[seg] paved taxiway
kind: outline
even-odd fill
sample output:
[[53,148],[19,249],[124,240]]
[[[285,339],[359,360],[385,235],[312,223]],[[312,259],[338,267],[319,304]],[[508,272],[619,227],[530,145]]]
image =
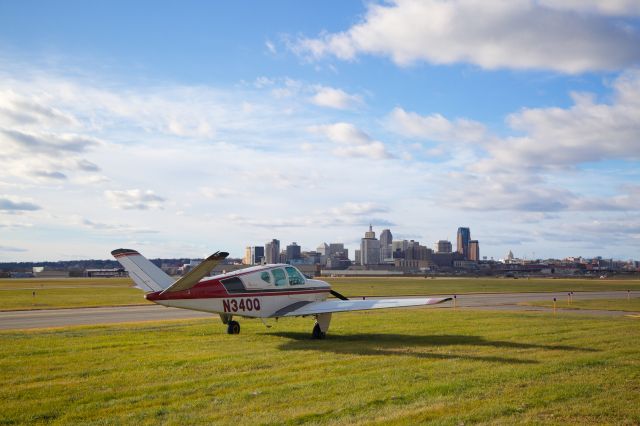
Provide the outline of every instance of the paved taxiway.
[[[213,314],[199,312],[153,305],[132,306],[40,310],[0,312],[0,329],[21,329],[103,324],[115,323],[196,318],[210,318],[219,323],[219,319]],[[552,301],[556,296],[559,309],[563,312],[589,314],[614,315],[628,315],[630,312],[616,311],[582,310],[563,310],[562,307],[566,306],[568,296],[566,292],[556,293],[515,293],[493,294],[470,294],[456,295],[456,306],[462,308],[496,309],[503,310],[526,310],[533,311],[550,309],[538,307],[517,305],[522,302],[543,301]],[[605,292],[575,292],[572,297],[574,301],[589,299],[624,299],[628,297],[627,291],[609,291]],[[430,306],[425,308],[452,308],[452,301],[440,305]],[[636,291],[630,293],[630,297],[638,297],[640,292]],[[450,297],[453,295],[434,295],[435,296]]]

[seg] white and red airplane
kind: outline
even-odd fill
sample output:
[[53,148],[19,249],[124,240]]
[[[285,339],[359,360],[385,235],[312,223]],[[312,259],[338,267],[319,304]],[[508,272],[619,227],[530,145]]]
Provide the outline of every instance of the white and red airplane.
[[[312,316],[316,320],[312,334],[313,339],[323,339],[329,327],[332,313],[350,311],[417,306],[436,304],[451,300],[451,298],[390,298],[363,300],[350,300],[331,289],[330,285],[324,281],[307,278],[291,264],[270,264],[251,267],[215,276],[207,276],[216,265],[229,255],[225,252],[216,252],[176,281],[135,250],[127,249],[117,249],[111,252],[125,269],[138,287],[146,291],[145,298],[161,305],[219,314],[229,334],[239,334],[240,326],[233,316],[263,319],[274,318],[296,316]],[[330,294],[341,300],[326,300]]]

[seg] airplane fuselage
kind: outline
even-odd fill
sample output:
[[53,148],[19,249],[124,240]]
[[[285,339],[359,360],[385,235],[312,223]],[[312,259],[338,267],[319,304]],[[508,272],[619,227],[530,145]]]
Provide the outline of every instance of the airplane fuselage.
[[161,305],[234,316],[266,318],[283,316],[289,310],[311,302],[325,301],[331,292],[331,286],[323,281],[306,278],[294,266],[282,264],[272,264],[253,267],[201,279],[195,286],[190,289],[168,293],[159,291],[145,294],[147,299]]

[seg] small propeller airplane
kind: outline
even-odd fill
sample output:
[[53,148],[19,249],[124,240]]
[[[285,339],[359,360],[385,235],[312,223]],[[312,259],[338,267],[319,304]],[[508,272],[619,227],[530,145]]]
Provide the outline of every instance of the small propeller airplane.
[[[312,339],[324,339],[333,313],[350,311],[430,305],[446,302],[452,298],[387,298],[364,300],[350,300],[332,289],[327,282],[307,278],[294,266],[286,264],[271,264],[255,266],[215,276],[208,276],[211,270],[229,254],[217,251],[176,281],[135,250],[121,248],[110,252],[128,273],[138,288],[147,291],[144,298],[160,305],[219,314],[223,324],[227,325],[227,334],[240,334],[240,324],[233,317],[259,318],[266,324],[266,319],[296,316],[311,316],[316,318],[312,333]],[[330,294],[340,300],[327,300]]]

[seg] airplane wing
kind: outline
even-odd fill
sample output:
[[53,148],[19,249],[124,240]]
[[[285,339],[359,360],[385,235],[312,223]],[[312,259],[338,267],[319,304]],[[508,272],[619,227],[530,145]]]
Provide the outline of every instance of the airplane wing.
[[228,253],[224,252],[216,252],[195,267],[185,275],[163,291],[162,293],[167,293],[185,290],[189,289],[196,285],[201,279],[208,275],[217,264],[228,256]]
[[334,300],[318,302],[312,302],[302,301],[294,303],[278,311],[271,316],[275,317],[298,316],[313,315],[327,313],[379,309],[406,307],[437,304],[452,300],[452,298],[408,298],[392,299],[349,300]]

